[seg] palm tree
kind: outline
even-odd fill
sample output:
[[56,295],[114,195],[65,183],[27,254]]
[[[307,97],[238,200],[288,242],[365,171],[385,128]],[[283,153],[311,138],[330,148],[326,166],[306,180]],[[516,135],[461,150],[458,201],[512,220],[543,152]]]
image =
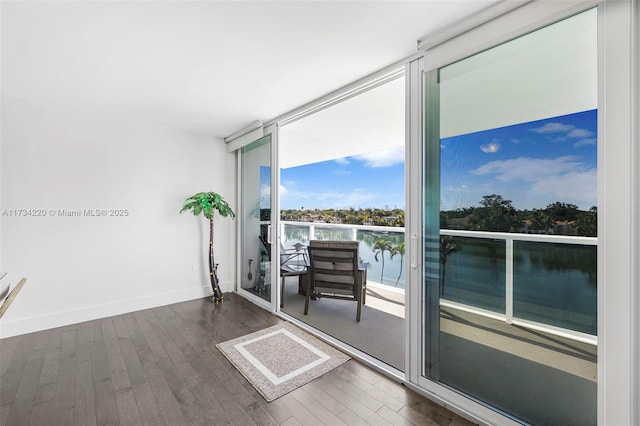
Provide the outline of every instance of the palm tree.
[[440,240],[440,255],[441,271],[440,292],[440,296],[444,296],[445,282],[445,278],[447,257],[449,254],[456,251],[457,247],[453,240],[451,236],[442,236]]
[[200,192],[186,199],[180,213],[187,211],[191,211],[195,216],[202,214],[209,220],[210,226],[209,255],[209,272],[213,294],[211,298],[211,302],[223,302],[223,296],[219,286],[219,281],[217,275],[217,265],[214,259],[214,249],[213,245],[214,233],[214,214],[216,210],[221,216],[226,217],[230,216],[234,218],[235,214],[225,200],[218,194],[214,192]]
[[548,212],[544,212],[542,218],[542,224],[544,228],[545,234],[549,234],[550,229],[553,230],[554,228],[555,223],[556,225],[555,219],[552,214],[549,214]]
[[395,246],[391,247],[390,252],[390,258],[393,259],[393,257],[397,254],[401,255],[400,256],[400,271],[396,280],[395,287],[397,287],[403,270],[402,265],[403,267],[403,260],[405,249],[405,243],[403,242]]
[[381,255],[382,263],[380,283],[383,283],[384,265],[384,251],[391,251],[391,245],[387,240],[381,239],[374,242],[373,248],[375,261],[379,261],[378,257],[379,253]]

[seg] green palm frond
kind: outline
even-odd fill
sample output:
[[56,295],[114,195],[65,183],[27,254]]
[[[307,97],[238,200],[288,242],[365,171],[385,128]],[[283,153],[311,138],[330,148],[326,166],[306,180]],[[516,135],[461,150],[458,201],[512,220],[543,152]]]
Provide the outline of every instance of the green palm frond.
[[223,217],[230,217],[234,218],[235,214],[227,202],[218,193],[212,192],[199,192],[186,199],[180,212],[191,211],[196,216],[202,214],[211,221],[216,211]]
[[405,250],[405,244],[404,242],[395,246],[391,246],[389,250],[390,252],[390,258],[392,258],[393,259],[395,255],[399,254],[403,257]]
[[377,262],[378,258],[378,254],[384,254],[385,251],[390,251],[391,249],[391,245],[389,241],[382,239],[378,240],[376,240],[373,245],[374,257]]
[[403,242],[395,246],[391,246],[389,250],[390,252],[390,258],[393,259],[395,255],[400,255],[400,267],[398,275],[395,284],[396,288],[397,287],[402,274],[402,269],[403,259],[405,252],[405,243]]

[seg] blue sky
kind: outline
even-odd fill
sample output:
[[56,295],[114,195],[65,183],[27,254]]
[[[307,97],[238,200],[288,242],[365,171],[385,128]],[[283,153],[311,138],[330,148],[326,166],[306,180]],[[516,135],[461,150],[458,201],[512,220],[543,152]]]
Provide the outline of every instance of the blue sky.
[[296,167],[281,170],[281,209],[348,208],[360,208],[375,207],[404,208],[404,145],[356,156]]
[[[447,210],[477,205],[484,195],[499,194],[513,202],[514,207],[521,209],[543,208],[556,201],[572,203],[585,210],[596,204],[597,110],[583,112],[443,139],[441,143],[441,208]],[[281,209],[365,208],[374,207],[404,208],[404,145],[357,156],[285,169],[281,170]]]
[[469,206],[477,206],[483,195],[498,194],[513,202],[513,206],[519,209],[543,208],[556,201],[571,203],[585,210],[597,204],[597,142],[597,110],[583,112],[443,139],[441,143],[441,208],[447,210]]

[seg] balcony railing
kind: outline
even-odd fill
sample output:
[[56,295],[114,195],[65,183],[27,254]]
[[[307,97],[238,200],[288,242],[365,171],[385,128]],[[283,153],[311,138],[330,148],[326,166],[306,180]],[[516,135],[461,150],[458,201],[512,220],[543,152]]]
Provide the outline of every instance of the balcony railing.
[[303,222],[281,221],[281,240],[286,247],[298,242],[306,245],[311,240],[315,239],[326,240],[355,240],[361,242],[359,252],[360,257],[364,260],[369,262],[368,279],[394,288],[404,289],[404,273],[403,269],[404,261],[404,253],[395,256],[391,259],[388,250],[384,254],[384,265],[379,254],[379,261],[375,261],[375,254],[373,248],[375,241],[382,239],[389,241],[392,246],[397,246],[404,241],[404,227],[371,226],[367,225],[336,224],[312,222]]
[[[598,238],[592,237],[488,232],[442,229],[440,233],[442,240],[440,286],[440,305],[454,308],[501,320],[508,323],[567,337],[596,345],[597,315],[596,249]],[[305,244],[312,239],[361,240],[360,256],[370,262],[369,280],[381,282],[392,287],[404,288],[404,273],[400,267],[401,257],[397,256],[392,259],[386,253],[384,276],[381,272],[381,262],[375,261],[372,246],[376,239],[386,239],[397,245],[404,241],[404,228],[374,226],[282,221],[281,237],[284,244],[299,242]]]
[[596,345],[597,321],[597,301],[596,258],[597,238],[593,237],[487,232],[442,229],[440,233],[443,238],[443,246],[448,254],[443,256],[441,305],[454,307],[503,320],[509,323],[560,335]]

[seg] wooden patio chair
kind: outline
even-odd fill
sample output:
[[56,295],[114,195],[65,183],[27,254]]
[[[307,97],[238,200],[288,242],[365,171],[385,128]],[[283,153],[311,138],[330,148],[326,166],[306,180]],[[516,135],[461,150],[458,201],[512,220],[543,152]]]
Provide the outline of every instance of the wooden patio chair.
[[356,321],[360,321],[362,304],[365,304],[367,262],[361,263],[358,254],[359,241],[327,241],[311,240],[308,249],[310,278],[307,284],[304,314],[308,315],[309,302],[311,298],[319,298],[323,297],[356,301],[357,305]]

